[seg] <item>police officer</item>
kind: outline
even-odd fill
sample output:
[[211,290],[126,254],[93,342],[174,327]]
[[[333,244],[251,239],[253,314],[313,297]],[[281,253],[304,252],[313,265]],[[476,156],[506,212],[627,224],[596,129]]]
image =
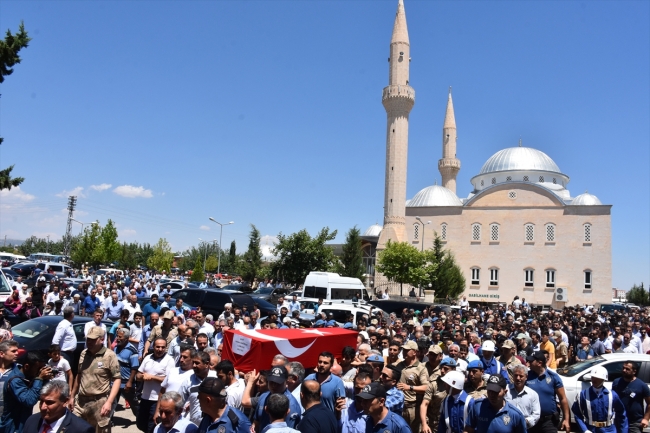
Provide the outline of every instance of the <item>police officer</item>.
[[363,389],[356,397],[362,400],[361,406],[367,416],[365,433],[378,433],[387,431],[393,433],[412,433],[408,424],[402,417],[386,408],[385,404],[386,396],[386,391],[383,385],[377,382],[372,382]]
[[199,433],[249,433],[251,428],[251,424],[247,417],[239,410],[227,404],[227,393],[224,384],[219,378],[213,377],[208,377],[201,382],[198,388],[198,396],[202,412],[204,416],[199,426]]
[[[463,389],[465,381],[465,377],[462,372],[456,371],[450,371],[441,379],[445,384],[448,395],[442,403],[442,408],[440,413],[439,430],[450,433],[462,433],[464,429],[468,414],[474,403],[474,399],[466,393]],[[423,427],[422,433],[428,433],[427,427]]]
[[467,369],[467,380],[464,386],[465,392],[476,400],[486,397],[487,393],[486,382],[483,377],[484,375],[484,367],[481,360],[474,360],[469,363]]
[[514,432],[519,433],[526,433],[526,424],[525,419],[519,410],[505,399],[505,395],[507,391],[507,383],[505,379],[502,375],[491,375],[487,381],[487,398],[476,401],[468,411],[465,428],[466,433],[491,433],[495,432],[502,433]]
[[496,349],[495,342],[491,340],[487,340],[483,342],[481,347],[482,355],[480,359],[483,364],[484,370],[484,375],[486,379],[490,375],[502,375],[508,384],[510,381],[506,370],[503,364],[493,356]]
[[538,422],[530,431],[536,433],[557,433],[558,429],[559,415],[556,403],[556,396],[559,400],[563,416],[563,422],[559,429],[570,433],[570,417],[569,406],[562,380],[558,374],[553,371],[546,368],[546,357],[541,351],[537,351],[526,358],[530,367],[526,384],[530,388],[534,390],[538,394],[540,403],[540,418]]
[[440,417],[440,408],[443,400],[447,395],[447,387],[441,378],[451,371],[455,370],[457,366],[456,361],[452,358],[445,358],[440,363],[439,367],[440,374],[434,378],[430,376],[428,386],[419,409],[419,414],[422,427],[422,432],[437,432],[438,428],[438,424]]
[[572,406],[572,411],[574,415],[581,432],[586,433],[628,433],[628,423],[625,408],[615,391],[609,390],[603,386],[608,377],[608,372],[603,366],[596,366],[591,373],[591,378],[592,386],[580,392]]

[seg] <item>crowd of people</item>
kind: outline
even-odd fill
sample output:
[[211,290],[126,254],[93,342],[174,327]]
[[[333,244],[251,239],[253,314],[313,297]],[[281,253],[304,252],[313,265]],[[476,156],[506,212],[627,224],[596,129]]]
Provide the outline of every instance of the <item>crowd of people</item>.
[[[570,307],[554,311],[542,311],[517,298],[509,305],[471,307],[465,298],[459,302],[461,308],[450,312],[426,308],[384,314],[380,310],[357,320],[352,315],[343,327],[356,331],[359,344],[321,353],[308,367],[277,354],[270,365],[248,372],[238,371],[232,360],[221,357],[225,331],[232,329],[284,328],[301,325],[290,320],[296,300],[278,302],[278,311],[260,322],[260,312],[227,304],[218,318],[184,307],[181,300],[170,302],[167,288],[135,273],[122,280],[119,276],[92,278],[73,290],[55,282],[39,281],[31,292],[18,282],[6,308],[36,308],[43,315],[49,299],[61,316],[47,358],[35,351],[19,355],[18,344],[9,337],[0,342],[0,382],[2,389],[0,432],[109,432],[118,403],[134,414],[138,430],[149,433],[185,432],[328,433],[432,433],[545,432],[570,431],[571,412],[581,433],[641,432],[650,419],[650,388],[636,377],[640,363],[628,360],[610,389],[603,387],[609,372],[601,366],[592,370],[590,387],[568,402],[559,370],[606,353],[649,353],[650,339],[647,334],[650,318],[647,309],[601,315],[588,307]],[[71,323],[75,315],[92,316],[85,328],[85,348],[77,362],[73,354],[78,342]],[[150,296],[150,302],[140,308],[137,299],[142,290]],[[313,326],[339,326],[322,316]],[[104,318],[114,321],[109,328],[103,322]]]

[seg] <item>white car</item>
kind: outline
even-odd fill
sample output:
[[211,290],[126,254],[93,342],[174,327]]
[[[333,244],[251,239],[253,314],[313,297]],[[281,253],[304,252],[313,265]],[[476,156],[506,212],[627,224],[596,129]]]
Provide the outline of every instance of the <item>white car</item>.
[[[609,389],[611,389],[613,381],[622,376],[623,363],[629,361],[635,362],[638,366],[637,377],[647,384],[650,384],[650,355],[642,354],[618,353],[610,353],[577,363],[565,368],[558,369],[557,372],[562,379],[569,404],[570,409],[577,396],[582,390],[591,387],[591,373],[596,366],[603,366],[608,372],[608,379],[604,385]],[[574,418],[572,413],[572,423]]]

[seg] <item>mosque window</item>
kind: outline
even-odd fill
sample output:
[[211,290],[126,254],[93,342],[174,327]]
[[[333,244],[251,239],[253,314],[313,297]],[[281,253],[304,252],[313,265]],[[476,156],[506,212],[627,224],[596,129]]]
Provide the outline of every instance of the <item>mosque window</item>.
[[591,224],[587,223],[588,224],[584,224],[584,242],[591,242]]
[[419,236],[419,224],[415,223],[414,226],[414,240],[418,240]]
[[555,270],[549,269],[547,270],[546,271],[546,287],[549,288],[555,288]]
[[556,178],[553,178],[552,181],[553,184],[557,184],[557,182]]
[[546,227],[546,242],[555,242],[556,238],[555,233],[555,225],[553,224],[547,224]]
[[477,223],[476,223],[472,225],[472,241],[480,241],[481,239],[481,225]]
[[524,176],[523,178],[524,182],[528,182],[529,181],[529,177],[528,176]]
[[533,242],[534,240],[534,225],[532,224],[526,224],[525,227],[525,241],[528,242]]
[[493,177],[491,181],[492,185],[496,184],[496,178]]
[[517,194],[516,191],[511,191],[508,193],[508,197],[513,200],[517,198]]
[[584,273],[584,288],[587,289],[591,289],[592,287],[592,272],[589,270],[585,270]]
[[481,180],[481,186],[484,186],[484,182],[485,181]]
[[471,271],[471,284],[474,285],[479,285],[480,281],[480,269],[478,268],[472,268]]
[[491,224],[490,227],[490,240],[493,241],[499,241],[499,225],[497,224]]
[[539,177],[539,182],[543,183],[544,181],[544,177],[542,176]]
[[490,271],[490,286],[498,286],[499,280],[499,270],[495,268],[491,268]]
[[524,282],[525,287],[533,287],[534,285],[534,270],[532,269],[526,269],[524,270],[525,278],[525,284]]
[[446,223],[442,223],[441,226],[441,240],[446,241],[447,239],[447,225]]
[[511,176],[507,176],[506,179],[506,181],[512,181],[512,177]]

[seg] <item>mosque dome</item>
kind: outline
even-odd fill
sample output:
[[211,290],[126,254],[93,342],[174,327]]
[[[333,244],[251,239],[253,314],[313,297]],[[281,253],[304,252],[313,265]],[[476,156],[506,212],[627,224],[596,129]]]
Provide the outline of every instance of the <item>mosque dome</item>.
[[574,198],[571,203],[573,205],[580,205],[584,206],[597,205],[602,205],[601,201],[594,195],[593,195],[586,192],[579,195]]
[[377,224],[372,224],[363,234],[363,236],[368,237],[379,237],[383,227]]
[[461,200],[457,197],[455,193],[444,187],[437,185],[432,185],[421,190],[409,201],[407,207],[422,207],[445,206],[462,206]]
[[517,170],[518,171],[541,171],[561,173],[560,169],[554,161],[547,155],[543,152],[536,149],[525,147],[514,147],[504,149],[499,151],[489,158],[480,170],[479,175],[496,172]]

